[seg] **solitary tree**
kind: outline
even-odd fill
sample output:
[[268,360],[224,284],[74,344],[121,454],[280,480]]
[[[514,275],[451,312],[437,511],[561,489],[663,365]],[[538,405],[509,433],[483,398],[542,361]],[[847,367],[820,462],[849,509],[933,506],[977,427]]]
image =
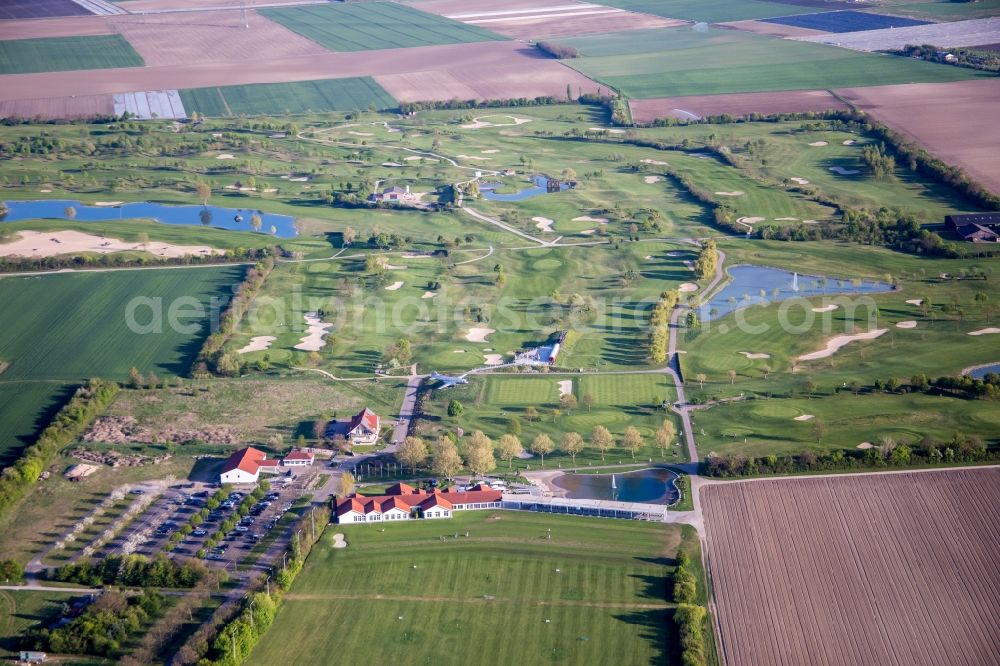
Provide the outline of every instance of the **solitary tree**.
[[421,438],[414,436],[407,436],[399,446],[395,457],[404,465],[410,466],[414,475],[417,467],[427,459],[428,455],[427,446]]
[[769,375],[772,371],[772,369],[769,365],[765,364],[761,366],[760,370],[762,374],[764,379],[767,379]]
[[355,486],[355,478],[349,471],[343,471],[339,477],[339,491],[341,496],[345,496],[354,492]]
[[605,459],[605,453],[614,447],[614,440],[611,434],[607,428],[599,425],[594,428],[591,433],[591,442],[593,446],[601,452],[603,462]]
[[560,407],[563,411],[571,411],[577,407],[577,398],[572,392],[561,395],[559,403]]
[[593,406],[595,402],[595,397],[591,394],[584,394],[582,398],[582,402],[589,412],[591,411]]
[[551,438],[547,435],[543,433],[539,433],[533,440],[531,444],[531,451],[541,457],[542,466],[543,468],[545,463],[544,461],[545,455],[551,453],[555,447]]
[[144,380],[142,375],[137,368],[133,366],[129,372],[129,385],[133,388],[137,389],[142,388],[144,384]]
[[524,450],[523,446],[520,440],[516,435],[508,433],[501,437],[498,444],[498,451],[501,459],[508,462],[508,469],[511,469],[513,458],[519,456]]
[[211,187],[206,183],[201,181],[196,184],[195,188],[198,198],[204,203],[202,204],[206,206],[211,194]]
[[446,437],[441,437],[434,446],[432,454],[431,463],[432,471],[436,474],[445,478],[451,480],[454,476],[462,467],[462,460],[458,453],[457,448],[452,440]]
[[347,226],[344,230],[342,234],[343,245],[347,246],[353,243],[357,236],[357,232],[353,227]]
[[731,385],[735,383],[735,378],[737,377],[737,373],[736,371],[731,369],[727,373],[731,381]]
[[707,377],[705,373],[697,373],[695,379],[699,382],[700,388],[704,389],[703,388],[704,383],[707,379]]
[[484,475],[496,468],[496,463],[492,440],[481,431],[477,430],[471,436],[465,447],[465,460],[466,464],[473,473],[477,475]]
[[638,429],[630,425],[625,431],[622,443],[623,447],[630,452],[632,458],[634,461],[635,453],[643,446],[643,438]]
[[73,206],[69,206],[64,209],[64,216],[68,219],[72,220],[76,218],[77,212]]
[[576,432],[567,432],[562,439],[560,447],[563,452],[571,456],[575,466],[576,456],[584,449],[584,442],[582,437]]
[[655,434],[656,441],[661,451],[661,456],[665,455],[665,451],[672,443],[676,435],[676,428],[672,420],[667,419],[663,421],[660,427]]
[[537,409],[533,406],[528,406],[525,410],[525,419],[531,422],[537,421],[539,418],[539,413]]
[[258,232],[262,229],[262,218],[259,214],[255,213],[251,215],[251,226],[254,232]]
[[460,401],[453,399],[449,401],[447,409],[448,416],[454,418],[461,417],[464,413],[464,407]]

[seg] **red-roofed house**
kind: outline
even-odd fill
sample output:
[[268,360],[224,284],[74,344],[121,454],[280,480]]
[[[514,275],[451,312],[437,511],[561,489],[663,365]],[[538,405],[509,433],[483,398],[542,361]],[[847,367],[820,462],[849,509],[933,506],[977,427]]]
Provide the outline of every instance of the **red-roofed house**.
[[287,467],[300,466],[309,466],[313,464],[315,459],[315,455],[300,449],[292,449],[282,460],[282,465]]
[[266,460],[266,453],[252,447],[246,447],[233,453],[223,465],[220,475],[220,482],[224,484],[237,484],[256,483],[259,477],[260,469],[260,463]]
[[347,421],[331,421],[324,436],[330,439],[341,437],[351,440],[355,444],[373,444],[378,440],[381,424],[380,417],[367,407]]
[[367,497],[356,493],[336,501],[335,511],[338,523],[366,523],[418,519],[435,519],[450,518],[457,510],[498,509],[502,507],[502,492],[488,489],[459,492],[421,491],[400,482],[388,488],[386,495]]

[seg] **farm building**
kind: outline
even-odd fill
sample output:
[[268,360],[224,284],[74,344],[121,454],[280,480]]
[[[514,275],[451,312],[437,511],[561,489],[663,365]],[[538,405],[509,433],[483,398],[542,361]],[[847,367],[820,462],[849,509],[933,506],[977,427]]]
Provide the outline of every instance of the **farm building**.
[[950,215],[945,217],[945,223],[947,227],[968,242],[1000,242],[1000,213],[982,213],[978,214]]
[[410,188],[407,184],[405,187],[393,186],[386,188],[381,192],[370,195],[369,201],[377,203],[382,202],[411,203],[419,202],[420,196],[410,192]]
[[502,493],[480,484],[467,491],[457,492],[436,490],[429,492],[418,490],[406,484],[398,483],[387,489],[386,494],[381,496],[364,496],[355,493],[336,501],[335,510],[338,523],[364,523],[419,519],[442,519],[452,517],[454,511],[501,508]]
[[335,420],[330,422],[326,430],[325,437],[332,440],[341,437],[349,440],[355,444],[373,444],[377,441],[381,426],[380,417],[370,409],[366,408],[346,421]]

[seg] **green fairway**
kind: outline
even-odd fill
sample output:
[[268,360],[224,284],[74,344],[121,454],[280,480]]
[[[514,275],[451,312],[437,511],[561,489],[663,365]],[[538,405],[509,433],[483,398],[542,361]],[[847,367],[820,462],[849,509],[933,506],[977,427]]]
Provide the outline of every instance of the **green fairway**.
[[[64,385],[80,383],[91,375],[123,381],[131,366],[166,377],[185,373],[207,330],[212,297],[223,297],[225,288],[240,280],[244,267],[94,273],[32,277],[7,277],[0,280],[0,299],[9,315],[0,333],[0,358],[11,364],[0,376],[1,423],[4,423],[0,451],[11,454],[22,448],[41,424],[37,420],[50,413]],[[135,324],[155,326],[154,310],[162,314],[162,329],[146,333],[129,330],[129,303],[139,304],[132,313]],[[174,329],[169,323],[169,308],[181,298],[177,321],[185,328]],[[193,302],[201,303],[205,311],[198,317],[188,317]]]
[[384,109],[396,106],[396,101],[370,77],[354,77],[356,78],[330,79],[284,83],[243,85],[180,90],[180,94],[188,112],[196,111],[205,115],[217,117],[235,115],[278,114],[284,113],[299,114],[315,112],[346,111],[369,108]]
[[8,74],[129,67],[140,67],[144,65],[143,59],[121,35],[111,35],[45,38],[0,41],[0,73]]
[[[692,33],[674,29],[663,32],[665,37],[662,48],[654,52],[635,52],[626,49],[626,54],[579,58],[568,62],[581,72],[614,87],[635,98],[809,89],[819,89],[904,83],[953,81],[990,76],[986,73],[894,56],[853,52],[829,46],[764,37],[747,33],[731,32],[721,35],[717,32]],[[601,52],[600,38],[595,38],[595,50]],[[673,33],[677,34],[678,47],[672,45]],[[616,42],[609,42],[604,48],[613,49]],[[643,38],[640,43],[652,44]]]
[[47,592],[23,590],[12,591],[8,590],[0,590],[0,656],[6,660],[13,660],[17,658],[21,647],[20,638],[24,631],[32,627],[58,618],[63,605],[76,597],[82,596],[69,593]]
[[[667,601],[669,574],[682,534],[677,526],[502,511],[460,512],[454,519],[389,525],[382,531],[368,526],[330,526],[309,558],[265,639],[260,642],[247,663],[265,665],[287,660],[299,664],[325,664],[332,653],[345,663],[399,661],[402,653],[406,663],[467,664],[488,655],[502,663],[606,664],[616,660],[631,664],[674,663],[677,651],[671,640],[671,605]],[[338,551],[330,547],[333,533],[344,532],[349,547]]]
[[489,41],[507,39],[487,30],[390,2],[365,3],[262,9],[261,14],[275,21],[333,51],[354,51]]
[[623,409],[646,404],[657,404],[669,399],[673,392],[673,381],[663,372],[653,374],[585,376],[579,379],[578,398],[587,395],[593,396],[595,405],[613,405]]
[[790,15],[812,13],[823,11],[821,7],[803,6],[758,0],[610,0],[604,4],[632,11],[657,15],[665,17],[712,23],[766,18]]

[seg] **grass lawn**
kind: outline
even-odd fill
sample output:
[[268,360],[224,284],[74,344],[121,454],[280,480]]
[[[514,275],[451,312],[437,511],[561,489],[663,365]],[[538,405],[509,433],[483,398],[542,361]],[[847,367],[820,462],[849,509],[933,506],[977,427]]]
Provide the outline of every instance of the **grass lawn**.
[[610,0],[604,4],[633,11],[700,22],[720,22],[755,19],[799,13],[812,13],[823,10],[821,8],[805,6],[799,7],[794,5],[763,1],[741,2],[730,0]]
[[370,77],[341,78],[283,83],[239,85],[190,89],[181,89],[180,95],[188,112],[196,111],[204,115],[216,117],[239,115],[276,114],[299,114],[319,112],[346,111],[371,108],[384,109],[395,107],[398,103]]
[[[323,664],[332,653],[345,663],[359,661],[390,662],[405,653],[407,663],[467,664],[487,654],[504,663],[606,664],[615,659],[630,664],[665,663],[677,657],[671,634],[668,578],[682,534],[676,526],[501,511],[466,512],[443,522],[422,521],[388,526],[383,530],[354,526],[330,526],[288,595],[272,628],[250,657],[248,664],[268,664],[287,659],[303,664]],[[344,532],[349,546],[342,551],[330,548],[333,533]]]
[[143,60],[122,35],[111,35],[44,38],[0,41],[0,74],[10,74],[127,67],[140,67],[144,65]]
[[20,648],[20,637],[27,630],[33,626],[51,621],[58,618],[62,605],[81,595],[66,593],[20,590],[13,591],[0,589],[0,658],[7,660],[17,659]]
[[327,5],[314,7],[276,8],[261,9],[261,14],[275,21],[333,51],[354,51],[502,40],[506,38],[483,29],[388,1],[361,4]]

